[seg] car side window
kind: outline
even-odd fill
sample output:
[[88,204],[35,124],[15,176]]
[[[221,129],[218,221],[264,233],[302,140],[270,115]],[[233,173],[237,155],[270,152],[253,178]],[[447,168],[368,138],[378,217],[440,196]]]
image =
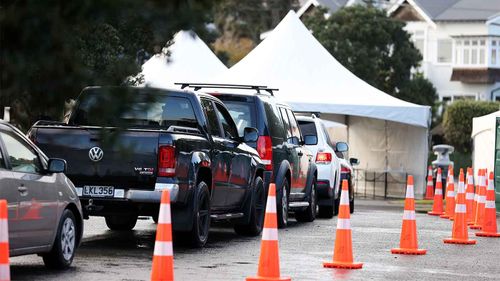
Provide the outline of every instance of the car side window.
[[291,138],[292,136],[292,134],[289,120],[285,109],[280,107],[279,109],[281,113],[282,118],[285,126],[287,140]]
[[221,137],[222,137],[222,135],[220,129],[219,123],[215,109],[212,101],[205,99],[201,99],[201,103],[206,116],[209,128],[209,132],[212,136]]
[[42,171],[41,167],[41,163],[39,157],[29,145],[24,141],[19,138],[7,133],[1,132],[0,131],[0,135],[5,145],[11,166],[11,170],[16,172],[33,173],[39,173]]
[[289,117],[291,127],[292,135],[292,136],[297,137],[298,141],[302,140],[301,132],[294,115],[292,111],[288,109],[287,108],[287,112]]
[[216,111],[222,125],[225,137],[225,138],[230,139],[240,136],[239,135],[233,120],[231,119],[230,115],[226,109],[221,105],[217,103],[216,104]]

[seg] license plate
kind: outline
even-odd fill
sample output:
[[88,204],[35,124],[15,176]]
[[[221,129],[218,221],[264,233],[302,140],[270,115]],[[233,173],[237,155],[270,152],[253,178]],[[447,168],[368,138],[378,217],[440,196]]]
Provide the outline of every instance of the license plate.
[[84,185],[82,194],[83,196],[100,197],[113,197],[114,195],[114,187],[112,186],[85,186]]

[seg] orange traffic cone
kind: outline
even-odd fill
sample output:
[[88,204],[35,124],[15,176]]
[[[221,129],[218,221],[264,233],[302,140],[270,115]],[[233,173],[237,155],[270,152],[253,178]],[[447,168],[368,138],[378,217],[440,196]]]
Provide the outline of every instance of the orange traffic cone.
[[259,263],[258,272],[256,277],[247,277],[246,281],[256,281],[260,280],[277,281],[291,280],[291,277],[280,277],[279,253],[278,236],[276,206],[276,188],[274,183],[270,183],[269,187],[264,224],[262,235],[261,248]]
[[476,209],[476,215],[474,220],[474,224],[469,227],[472,229],[481,229],[483,221],[486,200],[485,181],[485,173],[484,169],[480,169],[479,172],[479,188],[477,204]]
[[417,229],[416,224],[415,206],[414,197],[414,185],[413,176],[409,175],[408,178],[406,195],[403,218],[402,229],[400,241],[400,248],[395,248],[391,249],[391,253],[396,254],[421,255],[427,254],[425,249],[418,249]]
[[466,219],[467,223],[472,222],[473,218],[474,195],[473,172],[472,168],[468,167],[470,168],[467,168],[467,182],[466,187],[467,185],[466,192],[466,210],[467,208]]
[[10,280],[9,250],[8,226],[8,219],[7,200],[0,200],[0,281],[6,281]]
[[477,214],[477,202],[478,202],[480,186],[479,187],[480,179],[480,175],[481,171],[479,168],[478,173],[478,179],[476,183],[473,205],[472,210],[472,220],[467,222],[469,226],[474,225],[475,225],[475,222]]
[[495,193],[494,180],[494,176],[493,172],[490,172],[488,186],[486,194],[485,213],[483,226],[481,232],[477,232],[475,236],[488,237],[500,237],[500,233],[497,232],[496,208],[495,203]]
[[174,280],[173,259],[172,231],[171,220],[170,195],[168,190],[163,190],[162,193],[156,236],[151,277],[151,281],[169,281]]
[[455,205],[455,201],[454,180],[453,169],[450,164],[450,168],[448,170],[447,184],[446,199],[446,203],[445,214],[440,216],[442,218],[447,218],[452,220],[454,216]]
[[434,196],[433,181],[432,168],[430,165],[428,168],[427,185],[426,194],[425,199],[430,200],[432,200]]
[[463,169],[460,169],[459,181],[458,188],[458,198],[457,203],[455,207],[455,215],[453,225],[452,234],[452,238],[443,239],[444,243],[453,244],[476,244],[476,240],[468,240],[468,232],[466,220],[466,202],[465,189],[464,176]]
[[437,216],[443,215],[443,198],[442,193],[443,195],[442,188],[442,177],[441,172],[442,174],[441,168],[438,168],[436,179],[436,188],[434,193],[434,197],[433,208],[431,212],[430,210],[427,214]]
[[324,262],[323,266],[327,268],[358,269],[362,268],[363,263],[353,263],[352,240],[352,233],[350,220],[348,180],[342,180],[342,189],[339,207],[339,212],[337,222],[337,226],[334,250],[333,258],[333,262]]

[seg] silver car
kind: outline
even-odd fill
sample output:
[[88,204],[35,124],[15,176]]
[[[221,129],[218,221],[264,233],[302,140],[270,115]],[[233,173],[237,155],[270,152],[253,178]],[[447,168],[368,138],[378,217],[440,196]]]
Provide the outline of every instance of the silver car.
[[18,130],[9,124],[0,120],[0,199],[8,200],[8,217],[10,256],[15,256],[27,254],[39,254],[48,268],[64,269],[70,266],[83,233],[83,220],[82,209],[74,186],[64,174],[66,167],[66,162],[61,159],[49,159],[27,138]]

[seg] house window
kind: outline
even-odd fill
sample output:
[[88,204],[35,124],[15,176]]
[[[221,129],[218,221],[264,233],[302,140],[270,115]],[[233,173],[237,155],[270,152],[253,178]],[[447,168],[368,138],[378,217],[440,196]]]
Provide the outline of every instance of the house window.
[[438,40],[437,45],[438,43],[438,53],[437,62],[442,63],[450,63],[452,60],[452,41],[448,39],[444,39],[442,40]]
[[[497,55],[498,53],[498,49],[493,55],[493,44],[498,45],[498,42],[491,41],[491,46],[487,36],[483,37],[461,38],[454,39],[453,51],[454,53],[454,58],[453,64],[460,66],[469,66],[486,67],[490,63],[495,65],[498,61]],[[490,55],[491,59],[488,63],[487,56]]]

